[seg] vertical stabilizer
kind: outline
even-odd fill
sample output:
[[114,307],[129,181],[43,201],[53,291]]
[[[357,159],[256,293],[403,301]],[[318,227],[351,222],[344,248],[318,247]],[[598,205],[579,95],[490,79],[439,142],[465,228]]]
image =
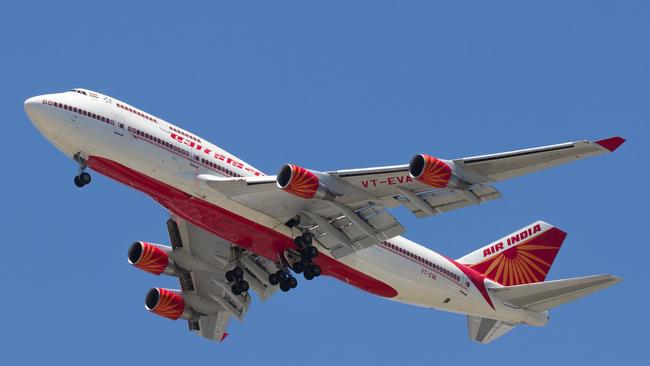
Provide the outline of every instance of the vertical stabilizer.
[[457,260],[459,262],[483,274],[494,281],[506,286],[543,282],[545,279],[556,256],[566,236],[565,232],[542,221],[538,221],[485,246]]

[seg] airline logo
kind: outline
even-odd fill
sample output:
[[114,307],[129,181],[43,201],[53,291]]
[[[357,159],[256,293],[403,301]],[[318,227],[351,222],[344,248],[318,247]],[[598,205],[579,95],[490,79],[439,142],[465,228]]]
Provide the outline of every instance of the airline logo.
[[243,163],[233,159],[231,157],[221,154],[217,152],[213,153],[211,149],[203,146],[201,144],[179,135],[175,133],[169,133],[172,140],[182,143],[191,148],[201,151],[205,154],[221,161],[223,161],[237,168],[245,170],[250,172],[257,176],[263,175],[262,173]]
[[504,247],[506,248],[525,240],[526,239],[533,236],[533,235],[542,231],[541,224],[536,224],[532,227],[524,230],[516,234],[509,237],[505,240],[505,246],[504,245],[504,241],[501,241],[484,249],[483,252],[483,257],[487,257],[500,251],[504,250]]
[[503,285],[507,286],[541,282],[545,279],[566,235],[563,231],[540,222],[521,230],[485,247],[479,253],[484,259],[468,266],[483,274],[487,277]]

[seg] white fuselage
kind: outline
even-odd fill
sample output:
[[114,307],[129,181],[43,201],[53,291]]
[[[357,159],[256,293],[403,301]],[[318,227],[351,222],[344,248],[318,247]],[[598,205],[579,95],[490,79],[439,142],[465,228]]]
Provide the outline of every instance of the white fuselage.
[[[190,195],[274,230],[288,237],[292,237],[291,230],[276,219],[231,200],[197,180],[197,175],[206,174],[227,177],[264,175],[256,169],[242,160],[199,137],[169,123],[117,100],[97,93],[80,90],[34,97],[25,101],[25,109],[37,129],[59,149],[71,158],[77,154],[85,158],[95,156],[111,160]],[[519,323],[542,325],[547,321],[544,315],[506,305],[499,298],[487,296],[493,304],[451,260],[403,237],[396,237],[338,260],[344,264],[395,289],[397,293],[393,300],[419,306]],[[486,286],[500,286],[486,279]],[[328,251],[321,251],[321,255],[328,255]]]

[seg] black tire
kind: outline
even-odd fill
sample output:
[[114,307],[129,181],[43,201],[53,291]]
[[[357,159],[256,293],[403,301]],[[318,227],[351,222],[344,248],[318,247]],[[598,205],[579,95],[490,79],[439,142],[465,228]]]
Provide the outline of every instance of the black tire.
[[294,277],[289,277],[287,280],[287,282],[292,289],[297,287],[298,283],[297,279]]
[[315,258],[319,253],[318,249],[314,246],[313,246],[309,245],[311,246],[306,247],[305,251],[308,255],[309,258]]
[[278,285],[279,281],[280,283],[278,276],[274,273],[273,273],[269,275],[268,279],[269,283],[273,286]]
[[281,281],[279,285],[281,290],[284,292],[288,292],[291,288],[288,282],[285,280],[286,281]]
[[279,270],[276,274],[280,280],[280,282],[281,282],[287,279],[288,275],[286,272]]
[[308,246],[312,244],[313,240],[313,234],[309,232],[307,232],[302,235],[304,243]]
[[74,183],[76,187],[81,188],[84,186],[83,182],[81,181],[79,176],[75,176],[74,179]]
[[236,283],[231,286],[231,290],[234,295],[237,296],[241,295],[241,290],[238,285],[238,283]]
[[242,292],[246,292],[248,291],[250,287],[248,282],[244,280],[240,280],[239,282],[238,280],[238,286],[241,291]]
[[90,174],[86,172],[82,172],[79,176],[80,181],[85,185],[86,185],[90,183],[92,179]]
[[299,249],[303,249],[307,244],[302,236],[297,236],[299,237],[294,238],[294,242],[297,248]]
[[235,280],[234,275],[232,271],[227,271],[225,274],[226,281],[230,283],[234,282]]
[[303,274],[305,279],[307,280],[311,280],[314,278],[314,274],[311,266],[306,268]]
[[242,279],[244,275],[242,268],[238,267],[236,267],[232,269],[232,272],[236,280],[237,279]]
[[297,261],[299,262],[294,263],[292,267],[293,271],[298,274],[302,273],[303,272],[305,268],[305,264],[301,261]]
[[311,268],[312,273],[314,276],[315,277],[319,277],[321,274],[321,270],[320,266],[316,265],[313,265]]

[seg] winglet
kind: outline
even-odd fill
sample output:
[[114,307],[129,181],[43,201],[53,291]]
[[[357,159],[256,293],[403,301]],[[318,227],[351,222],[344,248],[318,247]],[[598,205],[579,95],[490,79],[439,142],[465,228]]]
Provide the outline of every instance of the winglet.
[[623,144],[626,140],[618,136],[614,137],[613,137],[601,140],[595,142],[605,148],[611,152],[615,151],[619,146]]
[[224,332],[219,342],[223,342],[228,335],[230,334],[226,332]]

